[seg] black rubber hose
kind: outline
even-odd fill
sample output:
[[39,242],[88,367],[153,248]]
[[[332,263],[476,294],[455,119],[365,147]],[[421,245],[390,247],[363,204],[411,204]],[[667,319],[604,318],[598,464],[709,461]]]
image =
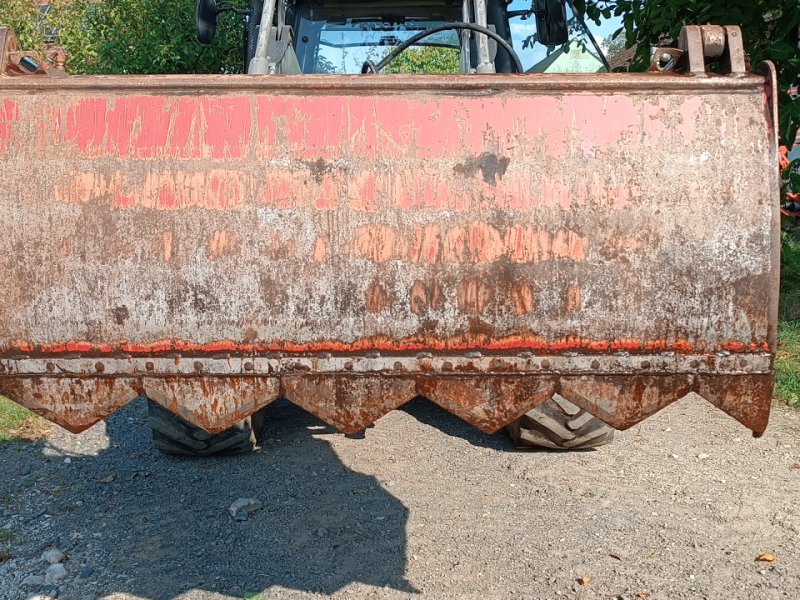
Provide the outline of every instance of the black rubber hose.
[[374,73],[378,73],[400,54],[411,46],[423,39],[441,31],[456,30],[469,30],[484,34],[493,39],[506,51],[512,60],[517,73],[523,73],[523,68],[521,62],[517,54],[511,45],[499,35],[490,29],[475,24],[465,23],[449,23],[427,29],[411,37],[397,46],[379,62],[375,64],[370,61],[366,61],[362,67],[362,73],[367,73],[371,71]]

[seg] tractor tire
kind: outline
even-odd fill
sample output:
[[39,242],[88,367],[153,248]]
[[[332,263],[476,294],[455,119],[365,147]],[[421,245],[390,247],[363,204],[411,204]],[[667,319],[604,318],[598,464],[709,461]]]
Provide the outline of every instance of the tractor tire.
[[154,447],[162,453],[171,455],[204,456],[232,455],[251,452],[259,449],[258,442],[263,427],[264,415],[263,409],[244,419],[232,427],[218,434],[211,434],[181,418],[148,398],[148,423],[151,428]]
[[545,448],[559,450],[582,450],[594,448],[610,443],[613,439],[614,429],[584,410],[556,393],[550,400],[544,402],[507,426],[507,430],[516,448]]

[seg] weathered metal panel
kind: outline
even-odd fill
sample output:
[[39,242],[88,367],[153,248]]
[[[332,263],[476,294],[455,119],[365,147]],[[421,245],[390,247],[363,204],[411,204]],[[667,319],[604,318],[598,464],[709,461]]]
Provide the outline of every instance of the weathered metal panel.
[[[758,76],[697,78],[659,75],[436,77],[98,77],[43,81],[0,79],[0,269],[7,283],[0,291],[0,349],[7,380],[35,375],[32,361],[79,360],[156,360],[151,371],[133,373],[140,386],[170,373],[158,357],[178,357],[199,376],[217,360],[238,360],[242,377],[256,371],[258,361],[298,359],[262,373],[265,397],[294,390],[300,404],[345,430],[362,427],[416,393],[425,393],[487,431],[498,428],[537,402],[537,390],[575,389],[576,364],[550,375],[510,374],[497,365],[507,360],[586,361],[584,378],[604,396],[584,404],[617,427],[628,427],[691,389],[715,395],[697,374],[733,378],[759,414],[739,410],[730,399],[718,403],[758,433],[765,427],[771,387],[763,384],[775,347],[777,157],[764,78]],[[414,376],[385,380],[346,375],[355,362],[379,359],[404,369],[416,352],[431,352],[436,365]],[[645,379],[614,380],[663,358],[669,363],[645,397],[630,390]],[[472,388],[454,367],[480,351],[489,373],[475,378]],[[222,424],[244,412],[210,391]],[[209,426],[209,410],[202,400],[185,414]],[[327,371],[328,382],[318,370],[329,354],[350,359]],[[124,374],[97,370],[84,376],[111,379]],[[731,355],[751,365],[721,367]],[[180,412],[183,400],[176,396],[163,404]],[[487,400],[499,389],[513,399]]]

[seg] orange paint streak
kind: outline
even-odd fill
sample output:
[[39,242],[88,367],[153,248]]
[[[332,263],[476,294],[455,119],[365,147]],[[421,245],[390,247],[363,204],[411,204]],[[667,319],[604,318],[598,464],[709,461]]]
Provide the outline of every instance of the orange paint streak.
[[679,339],[674,341],[671,346],[673,351],[680,352],[690,352],[693,348],[693,344],[687,340],[684,339],[682,340]]
[[93,349],[93,345],[89,342],[83,341],[71,341],[66,343],[66,352],[89,352]]
[[163,255],[164,261],[168,263],[172,261],[173,251],[173,235],[172,231],[165,231],[163,234]]
[[313,258],[315,262],[320,263],[324,262],[326,258],[326,243],[324,239],[320,237],[318,237],[315,242],[314,250],[313,254]]
[[[482,350],[489,351],[535,351],[546,354],[568,351],[583,351],[600,354],[620,350],[649,353],[656,351],[673,350],[681,354],[706,353],[705,344],[692,344],[686,340],[638,340],[630,338],[614,340],[601,340],[572,336],[550,340],[537,336],[513,335],[495,339],[484,336],[465,336],[446,339],[423,335],[417,335],[399,339],[382,336],[359,339],[349,343],[332,340],[323,340],[305,343],[281,342],[255,343],[242,343],[231,340],[218,340],[201,344],[183,340],[162,340],[146,343],[123,341],[99,344],[83,340],[74,340],[44,344],[36,344],[20,340],[8,343],[2,350],[3,354],[17,354],[54,356],[73,353],[96,354],[121,353],[135,355],[156,355],[170,353],[196,354],[233,353],[240,355],[249,355],[273,352],[290,352],[305,353],[328,352],[354,353],[377,350],[391,352],[444,351]],[[770,352],[767,342],[746,344],[735,341],[729,341],[714,347],[711,351],[727,350],[740,353],[744,350]]]
[[745,348],[745,344],[741,342],[729,341],[722,345],[723,349],[728,351],[735,352],[742,352]]
[[207,246],[207,256],[209,260],[216,260],[227,255],[235,254],[237,250],[237,242],[234,233],[228,230],[223,229],[219,230],[215,230]]

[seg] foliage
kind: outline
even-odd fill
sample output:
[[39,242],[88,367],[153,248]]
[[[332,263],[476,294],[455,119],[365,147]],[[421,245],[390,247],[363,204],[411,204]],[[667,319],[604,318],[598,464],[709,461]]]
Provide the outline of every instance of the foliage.
[[41,49],[44,45],[43,16],[35,2],[28,0],[1,0],[0,5],[0,24],[11,27],[18,36],[21,48],[28,49]]
[[406,50],[388,64],[384,71],[385,73],[404,74],[451,74],[459,72],[460,60],[460,53],[459,48],[434,46],[424,46],[422,47],[413,47]]
[[626,48],[626,37],[620,34],[618,35],[612,35],[607,37],[604,41],[605,49],[605,53],[609,58],[617,54]]
[[796,322],[781,322],[779,326],[778,343],[778,350],[775,361],[776,379],[775,396],[793,406],[800,406],[800,325]]
[[0,23],[10,25],[18,32],[21,47],[28,49],[42,49],[46,43],[44,30],[54,27],[58,33],[58,43],[66,48],[68,55],[67,68],[72,73],[107,74],[112,73],[143,74],[166,73],[205,73],[238,72],[243,71],[242,22],[234,13],[222,13],[214,45],[202,46],[195,40],[195,0],[174,0],[157,2],[152,0],[53,0],[52,8],[46,19],[40,18],[38,9],[31,0],[3,0],[0,4]]

